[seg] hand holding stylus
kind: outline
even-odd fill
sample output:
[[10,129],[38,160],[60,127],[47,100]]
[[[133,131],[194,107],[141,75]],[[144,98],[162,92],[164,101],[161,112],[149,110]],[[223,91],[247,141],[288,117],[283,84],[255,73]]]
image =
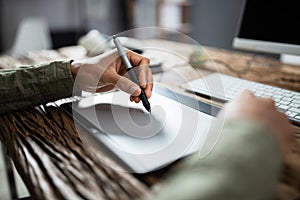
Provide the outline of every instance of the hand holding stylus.
[[151,70],[149,68],[149,59],[129,50],[126,50],[127,57],[137,74],[136,74],[140,84],[129,79],[128,73],[125,66],[124,62],[116,49],[115,49],[102,54],[95,57],[91,57],[84,60],[78,61],[73,61],[70,66],[71,72],[75,80],[75,84],[82,90],[90,92],[105,92],[113,89],[116,87],[125,92],[131,94],[130,99],[132,101],[139,103],[142,90],[145,98],[150,98],[152,94],[153,82]]
[[[141,85],[133,69],[133,67],[130,62],[124,49],[122,45],[116,36],[114,34],[113,39],[114,43],[124,64],[129,75],[132,81],[136,83],[137,85]],[[145,89],[141,87],[141,92],[139,96],[140,100],[142,101],[143,105],[147,111],[151,113],[151,107],[144,90]]]

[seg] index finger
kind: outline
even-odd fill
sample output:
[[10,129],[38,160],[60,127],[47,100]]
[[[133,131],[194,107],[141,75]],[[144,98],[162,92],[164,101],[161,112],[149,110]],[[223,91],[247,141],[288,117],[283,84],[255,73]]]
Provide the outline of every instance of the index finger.
[[127,56],[129,60],[133,66],[133,67],[142,66],[149,66],[150,61],[147,57],[141,56],[142,55],[136,53],[132,51],[126,51]]
[[129,59],[134,68],[136,68],[137,69],[140,85],[145,91],[147,98],[150,98],[151,96],[152,91],[153,87],[153,81],[152,72],[150,68],[149,67],[150,60],[146,57],[142,56],[141,55],[131,51],[127,51],[127,56]]

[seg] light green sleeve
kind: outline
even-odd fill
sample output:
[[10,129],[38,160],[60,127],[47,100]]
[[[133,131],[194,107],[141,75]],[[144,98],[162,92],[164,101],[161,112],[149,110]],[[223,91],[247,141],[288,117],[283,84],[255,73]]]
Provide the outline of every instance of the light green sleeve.
[[13,69],[8,69],[0,70],[0,114],[2,114],[13,111],[26,109],[42,104],[60,99],[66,97],[70,96],[72,93],[74,80],[70,71],[70,60],[67,61],[57,61],[49,63],[39,65],[24,67]]
[[279,146],[271,134],[267,133],[267,130],[262,127],[258,124],[253,122],[240,121],[225,124],[225,125],[219,140],[211,153],[202,160],[195,154],[186,159],[183,170],[168,178],[159,192],[153,195],[150,199],[161,200],[196,200],[241,199],[257,200],[264,199],[274,199],[275,192],[279,173],[281,166],[281,156]]

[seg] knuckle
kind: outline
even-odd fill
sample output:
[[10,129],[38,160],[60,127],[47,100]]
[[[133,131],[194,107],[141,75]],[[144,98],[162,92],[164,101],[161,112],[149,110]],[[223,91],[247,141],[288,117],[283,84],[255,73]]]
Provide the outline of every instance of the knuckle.
[[150,63],[150,59],[147,57],[143,57],[145,63],[149,64]]

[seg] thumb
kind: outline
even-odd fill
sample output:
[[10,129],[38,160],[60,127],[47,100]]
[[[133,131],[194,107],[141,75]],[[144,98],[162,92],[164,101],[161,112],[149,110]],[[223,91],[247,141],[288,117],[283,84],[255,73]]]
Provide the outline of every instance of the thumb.
[[133,96],[139,96],[141,92],[141,90],[139,86],[135,83],[127,78],[119,75],[117,75],[115,81],[116,79],[115,85],[121,90]]

